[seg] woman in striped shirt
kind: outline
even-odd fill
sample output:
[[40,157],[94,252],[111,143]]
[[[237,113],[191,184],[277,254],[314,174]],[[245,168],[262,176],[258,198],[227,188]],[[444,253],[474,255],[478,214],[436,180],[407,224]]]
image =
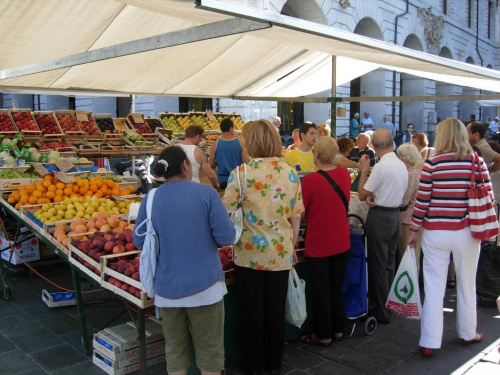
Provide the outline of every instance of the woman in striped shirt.
[[[463,123],[455,118],[448,118],[439,123],[436,130],[435,155],[426,160],[422,172],[410,229],[411,233],[407,245],[416,246],[418,228],[423,227],[422,250],[424,255],[423,268],[425,295],[421,324],[420,346],[424,356],[431,356],[434,349],[440,349],[443,332],[443,301],[445,292],[448,266],[451,252],[455,263],[457,282],[457,334],[467,344],[480,342],[484,335],[477,332],[475,280],[481,242],[472,237],[469,225],[468,206],[468,192],[470,183],[473,151],[469,143],[467,130]],[[484,162],[480,159],[483,176],[492,200],[493,196],[487,168]],[[480,172],[476,170],[476,180],[480,179]]]

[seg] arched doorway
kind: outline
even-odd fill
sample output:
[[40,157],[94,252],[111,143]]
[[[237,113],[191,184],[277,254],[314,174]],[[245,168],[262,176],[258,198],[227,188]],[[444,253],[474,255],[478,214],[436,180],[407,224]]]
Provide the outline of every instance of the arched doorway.
[[[387,92],[386,89],[392,87],[392,74],[388,71],[380,69],[369,73],[351,81],[350,92],[350,97],[373,96],[392,96],[392,92]],[[391,115],[392,109],[390,101],[384,105],[380,103],[362,102],[364,103],[352,102],[350,105],[350,119],[357,111],[362,118],[364,112],[369,112],[375,126],[383,124],[383,115]],[[366,36],[378,40],[384,40],[381,29],[373,18],[365,17],[359,21],[354,30],[355,34]],[[392,118],[392,122],[396,121]],[[357,56],[351,56],[354,58]]]
[[[437,122],[449,117],[456,117],[459,111],[460,101],[436,101],[436,110]],[[446,83],[440,82],[436,82],[436,96],[458,95],[462,95],[462,87]],[[439,56],[453,60],[453,56],[449,48],[444,47],[439,51]]]
[[[470,117],[473,113],[476,117],[476,120],[481,121],[481,113],[480,108],[477,104],[477,101],[473,100],[462,100],[461,103],[461,108],[460,117],[466,125],[470,121]],[[480,90],[475,89],[466,87],[463,87],[462,95],[476,95],[480,94]],[[472,65],[476,65],[474,58],[470,56],[466,58],[465,62]]]
[[[404,129],[408,123],[413,123],[416,131],[428,133],[430,140],[432,136],[436,124],[435,107],[435,101],[416,101],[414,102],[401,102],[401,119]],[[412,96],[435,95],[436,91],[436,82],[431,80],[426,79],[408,74],[401,74],[401,96]],[[423,45],[417,35],[410,33],[405,40],[402,46],[419,51],[424,51]]]

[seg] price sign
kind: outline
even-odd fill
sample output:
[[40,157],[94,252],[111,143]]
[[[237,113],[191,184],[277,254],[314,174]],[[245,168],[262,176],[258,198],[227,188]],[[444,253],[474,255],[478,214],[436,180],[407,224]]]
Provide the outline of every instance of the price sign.
[[55,164],[59,169],[62,172],[66,172],[75,168],[74,164],[69,161],[70,160],[64,159],[58,160],[60,161],[55,162]]
[[44,176],[50,173],[48,171],[43,165],[44,164],[38,163],[33,163],[32,165],[34,169],[39,175],[43,177]]
[[207,111],[206,114],[209,120],[212,121],[217,121],[216,117],[215,116],[212,111]]
[[138,124],[139,123],[144,123],[144,120],[142,115],[138,114],[133,114],[131,115],[134,121],[134,123]]
[[89,122],[88,117],[86,112],[78,112],[77,111],[76,116],[77,121],[82,122]]
[[66,175],[65,173],[59,172],[54,172],[54,174],[61,182],[66,183],[73,183],[77,181],[75,179],[71,177]]

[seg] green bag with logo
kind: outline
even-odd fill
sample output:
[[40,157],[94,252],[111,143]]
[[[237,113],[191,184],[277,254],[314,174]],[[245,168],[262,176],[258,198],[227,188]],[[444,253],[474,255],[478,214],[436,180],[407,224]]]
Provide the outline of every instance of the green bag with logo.
[[414,248],[407,247],[398,269],[391,287],[386,305],[388,309],[401,316],[410,319],[420,319],[422,310],[418,279],[417,266],[415,252]]

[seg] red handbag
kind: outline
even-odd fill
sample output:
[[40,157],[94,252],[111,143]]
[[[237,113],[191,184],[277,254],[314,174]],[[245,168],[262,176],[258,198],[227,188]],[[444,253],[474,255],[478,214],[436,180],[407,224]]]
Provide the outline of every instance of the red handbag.
[[[474,238],[483,241],[490,239],[498,235],[499,231],[499,225],[495,211],[487,189],[484,183],[484,179],[478,155],[475,152],[472,158],[472,170],[470,186],[468,194],[469,199],[468,204],[469,223],[473,239]],[[476,181],[475,174],[476,165],[477,165],[480,177],[480,181]]]

